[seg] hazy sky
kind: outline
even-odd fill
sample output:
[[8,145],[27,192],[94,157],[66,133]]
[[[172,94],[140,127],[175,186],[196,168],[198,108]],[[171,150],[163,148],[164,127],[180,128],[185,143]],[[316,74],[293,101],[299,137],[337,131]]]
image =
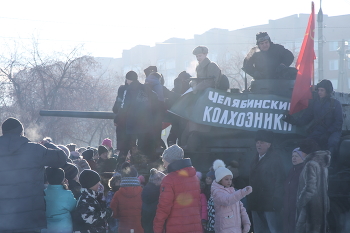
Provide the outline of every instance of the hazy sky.
[[[305,0],[288,1],[284,0],[218,0],[214,1],[202,0],[179,0],[175,1],[161,0],[101,0],[97,1],[79,0],[61,0],[57,1],[47,0],[13,0],[9,1],[2,1],[1,7],[0,24],[2,29],[0,33],[0,40],[5,41],[17,40],[28,44],[33,37],[38,38],[41,49],[48,53],[55,51],[68,50],[77,45],[84,44],[85,51],[93,56],[112,57],[121,57],[123,49],[129,49],[139,44],[152,46],[173,37],[190,39],[195,34],[201,34],[212,28],[219,28],[232,30],[255,25],[266,24],[271,19],[276,19],[295,14],[311,12],[311,1]],[[350,14],[350,0],[322,0],[322,11],[330,16]],[[315,4],[315,13],[319,10],[320,3],[318,0]]]

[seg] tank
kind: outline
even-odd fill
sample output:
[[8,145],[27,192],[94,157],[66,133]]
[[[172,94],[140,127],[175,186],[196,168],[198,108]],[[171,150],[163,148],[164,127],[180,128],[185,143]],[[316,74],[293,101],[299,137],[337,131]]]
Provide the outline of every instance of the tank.
[[[280,116],[288,110],[285,103],[290,101],[294,85],[294,80],[271,80],[262,80],[252,81],[250,88],[241,93],[232,93],[213,90],[206,90],[206,97],[201,96],[195,100],[191,99],[177,107],[178,101],[169,111],[188,119],[193,119],[199,123],[203,122],[212,126],[210,131],[204,132],[200,128],[189,136],[185,150],[185,156],[191,158],[193,165],[200,171],[208,171],[215,159],[222,159],[227,165],[234,161],[239,163],[238,169],[242,187],[248,185],[250,164],[256,153],[255,142],[255,132],[263,127],[238,127],[239,120],[229,127],[217,127],[219,122],[229,123],[230,117],[224,118],[229,112],[225,113],[225,109],[239,103],[234,101],[238,99],[247,100],[244,105],[248,105],[252,99],[261,100],[261,109],[268,118],[273,114],[271,118],[271,130],[275,132],[275,139],[273,143],[273,149],[281,156],[286,174],[292,166],[291,157],[292,150],[306,137],[305,130],[287,124],[282,122]],[[350,122],[347,116],[350,115],[350,94],[336,92],[333,97],[342,103],[344,120],[342,131],[342,138],[338,150],[338,164],[333,164],[329,171],[329,195],[331,206],[331,211],[329,215],[329,223],[331,232],[340,232],[347,227],[345,220],[349,217],[350,204],[349,200],[350,194]],[[42,110],[39,115],[43,116],[70,117],[104,119],[113,119],[115,115],[113,112],[91,112]],[[221,106],[220,113],[218,107],[203,106],[212,102]],[[271,110],[262,108],[268,106],[268,102]],[[259,100],[251,104],[260,104]],[[186,105],[187,112],[182,110]],[[202,116],[200,111],[205,111]],[[245,116],[251,113],[247,111]],[[204,98],[208,98],[205,103]],[[197,105],[202,106],[197,109]],[[237,114],[237,119],[241,116]]]

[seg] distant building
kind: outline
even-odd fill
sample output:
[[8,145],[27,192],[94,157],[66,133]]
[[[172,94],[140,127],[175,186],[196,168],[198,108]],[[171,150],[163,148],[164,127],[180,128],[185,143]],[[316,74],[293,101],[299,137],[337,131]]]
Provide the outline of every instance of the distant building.
[[[304,36],[306,28],[308,22],[309,14],[301,14],[290,16],[275,20],[270,20],[268,24],[249,27],[231,31],[224,29],[212,29],[200,35],[194,35],[193,39],[187,39],[172,38],[167,40],[152,47],[140,45],[134,47],[128,50],[123,50],[122,58],[116,59],[119,66],[119,72],[124,76],[130,69],[138,72],[142,79],[143,70],[150,65],[157,65],[158,71],[164,75],[166,81],[165,85],[169,88],[173,88],[173,81],[181,71],[186,70],[191,74],[195,76],[195,67],[197,63],[194,56],[192,54],[192,50],[199,45],[206,45],[209,49],[209,58],[223,68],[223,72],[232,78],[237,80],[233,84],[240,82],[239,77],[244,77],[238,60],[242,60],[251,47],[255,46],[255,33],[262,31],[268,31],[272,41],[283,45],[294,53],[297,59]],[[337,91],[349,92],[350,86],[348,80],[350,77],[350,58],[346,57],[344,68],[343,70],[339,70],[341,60],[338,52],[342,39],[350,43],[350,14],[348,15],[334,16],[330,17],[324,14],[323,20],[324,30],[323,28],[324,52],[324,78],[330,79]],[[316,56],[318,55],[317,26],[316,21],[315,38],[315,48]],[[315,84],[318,80],[318,62],[316,58],[315,63]],[[344,72],[342,78],[339,85],[339,72]],[[348,45],[345,45],[344,50],[350,53]],[[231,71],[230,66],[235,68]]]

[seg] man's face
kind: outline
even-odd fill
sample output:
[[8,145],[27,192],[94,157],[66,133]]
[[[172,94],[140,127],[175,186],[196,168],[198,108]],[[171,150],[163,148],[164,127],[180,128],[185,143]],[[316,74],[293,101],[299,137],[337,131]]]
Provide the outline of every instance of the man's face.
[[259,140],[257,141],[256,142],[256,146],[257,152],[258,152],[260,156],[265,154],[270,147],[271,145],[272,144],[264,141]]
[[327,93],[325,89],[325,88],[320,87],[319,89],[318,87],[318,94],[321,99],[325,97],[326,97]]
[[268,51],[270,46],[270,44],[269,40],[264,40],[266,41],[259,42],[258,45],[259,49],[262,51]]
[[230,175],[226,175],[228,176],[223,177],[221,181],[220,180],[220,184],[224,186],[226,188],[230,187],[232,184],[232,176]]
[[131,82],[132,84],[132,80],[126,79],[126,83],[129,85]]
[[204,54],[200,53],[202,54],[197,54],[196,57],[198,62],[201,63],[207,56],[207,54]]

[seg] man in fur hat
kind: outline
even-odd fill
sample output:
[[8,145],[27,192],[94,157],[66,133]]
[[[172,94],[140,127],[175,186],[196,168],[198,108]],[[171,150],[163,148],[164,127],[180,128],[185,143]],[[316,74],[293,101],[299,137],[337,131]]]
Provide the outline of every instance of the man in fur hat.
[[300,118],[295,118],[291,115],[287,115],[283,120],[289,123],[299,126],[311,124],[307,131],[309,132],[308,137],[316,141],[320,145],[321,149],[329,150],[332,154],[332,157],[338,146],[341,135],[343,120],[342,106],[339,101],[331,97],[333,92],[333,88],[332,84],[330,80],[324,79],[319,82],[316,87],[318,95],[311,103]]
[[274,44],[271,40],[267,32],[259,32],[256,36],[256,45],[258,46],[252,48],[244,60],[243,66],[243,70],[251,76],[256,80],[265,79],[296,79],[297,70],[295,68],[289,67],[292,63],[294,59],[294,56],[291,51],[290,51],[279,44]]
[[191,86],[193,87],[193,92],[195,93],[198,91],[203,90],[210,87],[215,87],[215,82],[219,79],[221,75],[221,71],[217,64],[213,62],[211,62],[207,56],[208,54],[208,48],[204,46],[197,46],[193,51],[193,55],[195,55],[197,60],[199,64],[196,68],[197,78],[191,82]]

